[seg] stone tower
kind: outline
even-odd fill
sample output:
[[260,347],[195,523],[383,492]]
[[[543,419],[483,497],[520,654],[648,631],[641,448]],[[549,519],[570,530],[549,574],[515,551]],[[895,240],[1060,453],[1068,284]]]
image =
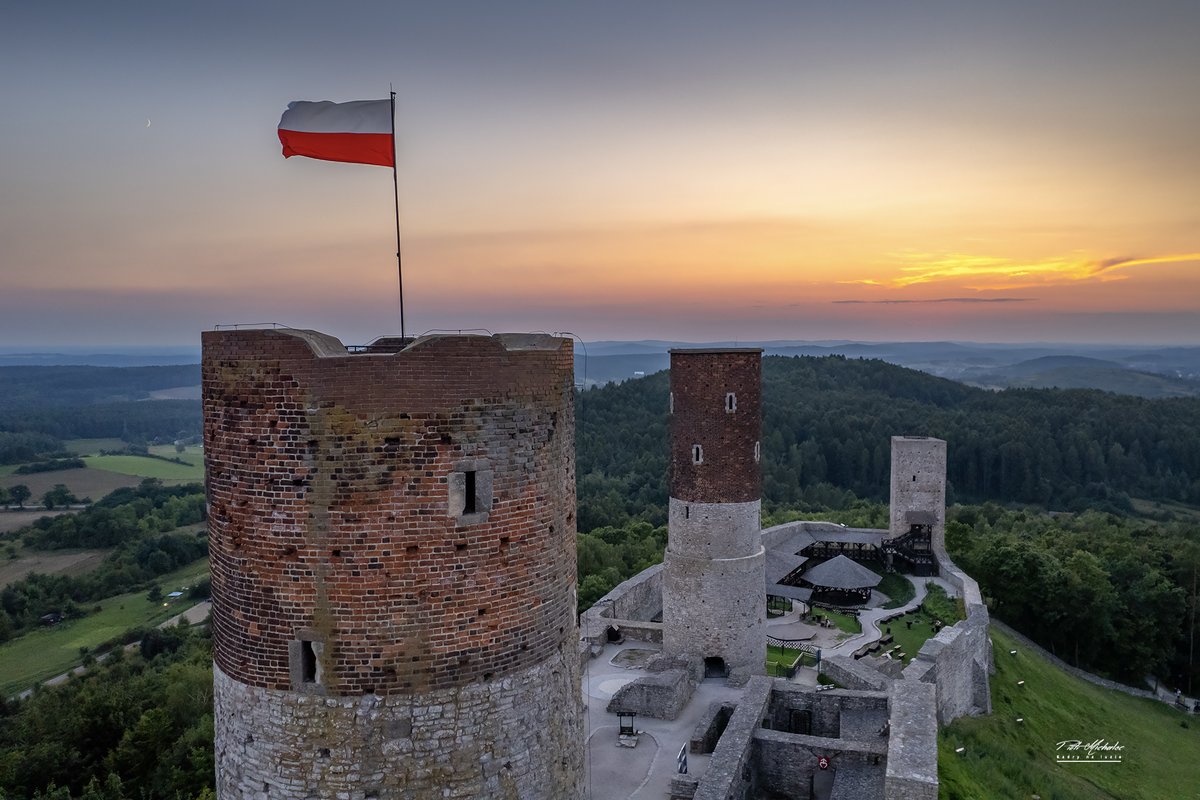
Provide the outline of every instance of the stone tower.
[[385,339],[354,353],[330,336],[310,331],[277,329],[206,332],[203,337],[203,400],[213,598],[216,781],[219,798],[513,798],[580,798],[584,773],[576,617],[573,376],[571,341],[543,335],[427,336],[411,343]]
[[671,477],[668,542],[665,554],[663,594],[664,652],[669,656],[704,660],[707,675],[725,673],[734,681],[765,672],[765,552],[761,542],[760,515],[761,349],[697,349],[671,351]]
[[931,437],[911,436],[893,436],[891,443],[890,533],[894,538],[914,532],[914,526],[928,527],[933,546],[940,550],[944,549],[947,450],[945,441]]

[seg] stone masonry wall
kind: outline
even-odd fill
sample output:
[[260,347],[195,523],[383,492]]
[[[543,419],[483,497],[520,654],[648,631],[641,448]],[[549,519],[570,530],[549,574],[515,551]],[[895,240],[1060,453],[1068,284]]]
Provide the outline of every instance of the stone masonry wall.
[[[438,733],[407,754],[405,793],[383,792],[380,797],[439,796],[440,765],[459,756],[513,764],[535,751],[542,766],[504,772],[520,791],[493,796],[576,797],[581,773],[575,592],[574,441],[572,343],[544,335],[426,336],[397,352],[348,353],[336,339],[306,330],[241,330],[204,333],[202,366],[205,449],[210,505],[214,657],[219,673],[246,689],[261,689],[299,709],[306,695],[308,724],[327,713],[331,726],[353,705],[363,747],[349,762],[334,757],[320,784],[299,793],[294,782],[312,773],[310,741],[280,727],[269,714],[238,717],[260,748],[297,748],[295,757],[273,764],[230,761],[218,769],[289,769],[292,796],[328,796],[335,775],[372,762],[394,733],[380,707],[446,696]],[[511,725],[530,711],[515,708],[504,686],[524,696],[560,698],[552,728]],[[218,728],[233,730],[235,703],[218,704]],[[302,664],[305,647],[316,657],[315,679]],[[454,725],[469,722],[476,733],[463,739]],[[456,696],[473,710],[460,714]],[[476,718],[490,708],[495,718]]]
[[988,632],[989,616],[976,581],[954,564],[941,545],[935,543],[935,552],[941,577],[957,589],[967,618],[943,629],[927,641],[903,672],[904,678],[919,680],[936,685],[936,704],[939,724],[946,724],[963,715],[991,713],[990,676],[992,669],[992,649]]
[[247,686],[214,667],[216,785],[219,797],[252,800],[301,800],[309,798],[420,800],[427,798],[487,798],[555,800],[578,797],[583,751],[562,742],[583,742],[577,675],[566,652],[550,661],[490,682],[407,695],[331,697]]
[[889,531],[895,537],[909,531],[906,515],[909,511],[928,512],[934,516],[933,539],[935,546],[944,545],[946,468],[946,441],[929,437],[895,436],[891,439],[890,518]]

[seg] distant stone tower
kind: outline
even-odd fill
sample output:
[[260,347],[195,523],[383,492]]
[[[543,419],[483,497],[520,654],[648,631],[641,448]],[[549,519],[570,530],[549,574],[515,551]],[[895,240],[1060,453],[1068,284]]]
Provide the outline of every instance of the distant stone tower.
[[921,528],[927,528],[933,545],[940,549],[944,548],[947,450],[945,440],[928,437],[912,436],[893,436],[891,440],[890,532],[893,537],[922,532]]
[[668,542],[664,559],[663,612],[665,655],[704,660],[707,675],[726,673],[734,681],[765,672],[765,553],[761,540],[760,515],[761,350],[757,349],[671,350],[671,479]]
[[583,779],[583,745],[577,641],[572,347],[570,341],[543,335],[428,336],[410,343],[384,339],[355,354],[331,337],[307,330],[217,330],[203,335],[203,399],[213,597],[216,781],[219,798],[404,798],[580,798]]

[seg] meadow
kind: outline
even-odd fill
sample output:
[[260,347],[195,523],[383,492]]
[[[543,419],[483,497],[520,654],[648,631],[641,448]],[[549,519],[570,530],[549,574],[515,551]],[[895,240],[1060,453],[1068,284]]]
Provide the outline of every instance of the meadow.
[[[1119,798],[1126,800],[1192,799],[1200,796],[1200,718],[1187,716],[1163,703],[1104,689],[1062,672],[1044,658],[992,628],[996,671],[991,680],[993,714],[986,717],[962,718],[939,733],[939,797],[948,800],[991,800],[995,798]],[[1121,746],[1119,763],[1057,763],[1058,743],[1074,739],[1086,743],[1102,739]]]
[[[85,617],[31,632],[0,646],[0,697],[6,697],[69,670],[80,663],[83,653],[80,648],[92,649],[121,635],[131,628],[155,625],[186,609],[197,601],[184,597],[175,602],[149,601],[146,589],[108,598],[96,604],[101,610],[88,613]],[[208,559],[204,558],[161,577],[156,583],[161,586],[164,594],[195,585],[208,574]]]

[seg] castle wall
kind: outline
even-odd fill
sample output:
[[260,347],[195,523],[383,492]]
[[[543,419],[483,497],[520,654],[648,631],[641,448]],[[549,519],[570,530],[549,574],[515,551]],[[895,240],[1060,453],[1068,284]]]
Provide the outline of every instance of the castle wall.
[[[363,764],[406,775],[402,783],[384,776],[376,797],[578,797],[583,768],[575,610],[574,435],[571,342],[542,335],[425,336],[403,350],[350,354],[334,338],[301,330],[242,330],[204,333],[203,402],[213,589],[213,638],[217,677],[218,789],[222,798],[330,796],[350,787]],[[459,770],[452,795],[442,794],[450,763],[486,766]],[[437,722],[424,729],[417,708],[431,708]],[[254,750],[239,752],[234,742],[250,740]],[[263,785],[288,786],[277,795]]]
[[668,656],[689,659],[722,658],[731,679],[740,680],[765,671],[765,557],[760,534],[761,351],[756,349],[672,350],[671,355],[671,480],[668,541],[663,566],[663,647]]
[[935,713],[936,687],[916,681],[896,681],[890,694],[890,709],[885,786],[885,796],[890,800],[936,800],[938,796],[937,747],[938,724]]
[[469,800],[476,798],[576,797],[571,793],[582,772],[582,759],[563,757],[564,745],[582,741],[585,735],[578,712],[579,691],[568,653],[549,661],[489,682],[411,694],[367,695],[333,697],[255,687],[236,681],[214,667],[214,726],[218,792],[224,797],[282,800],[311,797],[336,797],[344,800],[450,798]]
[[947,724],[963,715],[991,714],[990,675],[992,668],[992,648],[988,632],[989,616],[976,581],[956,566],[940,545],[934,545],[941,576],[955,587],[962,601],[966,618],[943,629],[925,643],[903,673],[905,679],[915,679],[935,684],[937,716],[940,724]]

